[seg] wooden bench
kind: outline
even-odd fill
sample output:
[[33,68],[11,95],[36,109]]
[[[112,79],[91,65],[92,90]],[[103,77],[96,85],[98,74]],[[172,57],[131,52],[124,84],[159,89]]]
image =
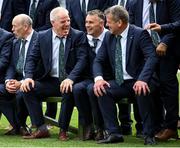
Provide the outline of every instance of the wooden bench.
[[[79,122],[79,120],[78,121],[78,127],[75,127],[71,125],[69,127],[69,131],[73,133],[78,134],[78,136],[82,141],[84,137],[83,135],[84,131],[83,127]],[[54,126],[59,127],[58,120],[54,119],[44,115],[45,122],[48,124],[50,124]],[[43,102],[57,102],[57,103],[62,101],[62,97],[48,97],[44,99]],[[120,100],[119,99],[117,103],[124,104],[129,104],[133,103],[133,99],[130,99],[124,98]],[[78,115],[78,120],[79,118],[79,117]]]
[[[78,127],[75,127],[71,125],[69,127],[69,131],[73,133],[78,134],[78,137],[81,139],[83,139],[83,127],[79,124],[79,120],[78,121]],[[54,119],[44,115],[45,123],[50,124],[54,126],[59,127],[58,120]],[[62,101],[62,97],[48,97],[44,99],[43,102],[57,102],[57,103]],[[78,118],[79,119],[79,115]]]

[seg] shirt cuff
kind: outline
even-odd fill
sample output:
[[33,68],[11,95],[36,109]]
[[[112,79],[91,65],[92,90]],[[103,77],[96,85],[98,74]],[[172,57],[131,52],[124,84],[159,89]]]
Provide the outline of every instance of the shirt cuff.
[[98,81],[99,80],[103,80],[103,77],[101,76],[97,76],[96,78],[95,76],[94,82]]

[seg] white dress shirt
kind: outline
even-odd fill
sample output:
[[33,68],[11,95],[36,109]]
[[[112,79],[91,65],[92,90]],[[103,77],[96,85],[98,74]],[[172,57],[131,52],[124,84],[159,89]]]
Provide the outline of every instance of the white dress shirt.
[[0,20],[1,18],[2,10],[3,0],[0,0]]
[[[126,68],[126,53],[127,41],[127,37],[129,28],[129,24],[126,29],[121,33],[122,38],[121,39],[122,56],[122,60],[123,72],[123,78],[124,80],[133,79],[133,77],[132,77],[127,73]],[[104,78],[101,76],[97,76],[94,81],[97,82],[95,81],[99,80]]]
[[[57,77],[58,79],[59,75],[59,53],[60,39],[56,36],[58,36],[52,29],[52,68],[50,74],[50,76],[55,77]],[[65,49],[66,38],[63,38],[64,47]]]
[[[95,51],[96,55],[103,41],[105,34],[108,30],[107,30],[105,27],[103,31],[98,38],[95,39],[99,39],[97,43],[96,50]],[[88,41],[90,46],[93,47],[94,47],[93,36],[91,35],[87,35]]]

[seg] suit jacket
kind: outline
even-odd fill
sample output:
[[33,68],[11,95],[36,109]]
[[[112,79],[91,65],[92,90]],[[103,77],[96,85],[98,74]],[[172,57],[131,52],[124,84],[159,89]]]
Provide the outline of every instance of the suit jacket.
[[[160,1],[156,2],[156,22],[161,25],[161,24],[165,24],[169,23],[174,22],[180,19],[180,4],[178,0],[158,0]],[[135,1],[131,1],[130,9],[129,10],[130,18],[130,22],[131,24],[135,24],[137,26],[142,27],[142,22],[143,4],[143,0],[133,0]],[[173,47],[175,42],[174,37],[176,37],[172,34],[168,34],[164,35],[165,34],[159,34],[160,38],[161,38],[161,42],[165,43],[168,47],[168,53],[173,53],[173,54],[178,52],[177,49],[176,49]],[[180,50],[179,53],[180,55]]]
[[[81,9],[80,0],[70,0],[69,3],[69,9],[68,7],[70,17],[71,19],[71,26],[76,29],[83,31],[86,31],[85,24],[85,18],[82,13]],[[101,7],[100,6],[100,1],[102,0],[89,0],[87,11],[94,10],[92,9],[97,9],[101,8],[102,6],[102,2],[101,5]]]
[[[24,77],[22,76],[21,76],[17,73],[16,68],[19,57],[19,56],[21,41],[20,39],[14,39],[13,44],[13,48],[11,57],[11,61],[6,73],[6,79],[16,79],[20,80]],[[27,58],[29,55],[29,54],[34,47],[35,42],[38,36],[38,33],[34,31],[30,42],[26,56]]]
[[164,33],[171,33],[171,32],[180,34],[180,20],[178,21],[177,21],[173,23],[165,24],[161,25],[161,32]]
[[[150,79],[154,71],[157,61],[156,52],[155,54],[154,46],[148,32],[147,31],[135,26],[131,25],[130,25],[127,38],[126,57],[126,70],[128,74],[136,80],[140,80],[142,81],[149,82]],[[110,74],[111,74],[112,79],[115,79],[115,58],[116,40],[116,36],[112,34],[107,32],[101,47],[96,57],[94,62],[93,69],[94,77],[98,76],[102,76],[104,75],[103,70],[103,63],[110,63],[111,66],[110,66],[108,70],[105,70]]]
[[0,28],[0,83],[4,83],[4,79],[6,70],[9,64],[11,52],[12,45],[13,39],[13,34],[12,34],[8,32],[3,29]]
[[[118,0],[109,0],[109,7],[114,6],[112,5],[117,5],[118,4]],[[132,0],[127,0],[125,7],[128,11],[129,9],[130,1]]]
[[[34,20],[33,24],[33,28],[37,31],[45,30],[51,27],[50,18],[50,11],[54,8],[59,6],[59,4],[57,0],[39,0],[39,2],[35,12]],[[29,14],[30,4],[30,0],[25,0],[26,14]]]
[[[87,48],[88,44],[86,39],[86,35],[82,32],[71,28],[69,34],[66,39],[65,50],[65,71],[67,75],[67,77],[75,82],[79,79],[79,76],[86,65],[87,55]],[[35,47],[27,58],[26,62],[25,73],[25,77],[28,78],[33,78],[35,73],[35,69],[37,62],[41,59],[43,64],[44,70],[43,76],[38,79],[41,79],[46,78],[50,76],[49,73],[51,72],[52,64],[52,29],[49,29],[39,33],[38,40],[36,43]]]
[[13,0],[4,0],[3,2],[1,16],[0,23],[0,27],[3,28],[8,31],[11,31],[12,26],[10,25],[13,23],[11,23],[14,16],[14,13]]

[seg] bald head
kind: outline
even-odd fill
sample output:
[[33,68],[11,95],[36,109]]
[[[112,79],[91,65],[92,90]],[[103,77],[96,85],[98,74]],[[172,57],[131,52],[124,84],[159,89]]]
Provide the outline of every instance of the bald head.
[[20,15],[16,15],[13,20],[14,21],[15,21],[23,25],[25,25],[32,26],[32,22],[33,24],[32,20],[28,15],[24,14],[18,14]]
[[13,18],[12,25],[12,30],[16,37],[19,38],[25,38],[31,33],[32,29],[32,20],[28,15],[24,14],[20,14],[18,15]]

